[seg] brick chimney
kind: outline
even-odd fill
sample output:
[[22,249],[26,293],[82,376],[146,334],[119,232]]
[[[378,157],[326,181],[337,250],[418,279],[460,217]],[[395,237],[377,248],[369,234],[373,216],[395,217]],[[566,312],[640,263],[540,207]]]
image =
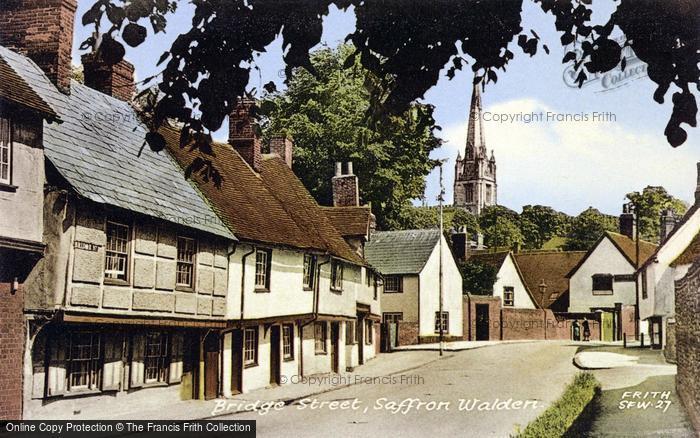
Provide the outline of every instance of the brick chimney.
[[677,222],[675,215],[673,211],[669,209],[665,209],[661,211],[660,224],[660,232],[659,237],[661,242],[665,241],[667,237],[671,234]]
[[75,14],[77,6],[77,0],[0,0],[0,44],[29,57],[42,69],[50,80],[62,91],[66,93],[70,93],[71,66],[72,46]]
[[451,235],[453,252],[455,257],[458,261],[465,261],[470,250],[469,246],[470,244],[466,227],[461,227],[458,229],[453,229]]
[[619,227],[620,233],[632,239],[636,239],[636,218],[634,213],[633,213],[631,205],[627,204],[623,204],[623,212],[620,216],[619,221]]
[[357,176],[353,174],[353,169],[352,162],[346,162],[346,172],[343,174],[343,166],[341,162],[336,162],[335,169],[335,175],[332,179],[333,201],[333,207],[340,207],[359,206],[359,185]]
[[284,135],[279,135],[271,138],[269,146],[270,146],[270,153],[275,154],[281,157],[290,168],[292,168],[293,150],[293,142],[288,136]]
[[259,172],[261,165],[261,142],[256,131],[257,124],[254,116],[255,100],[248,97],[239,98],[238,104],[229,117],[229,143],[256,172]]
[[695,193],[695,204],[700,205],[700,162],[698,162],[697,165],[697,181]]
[[129,102],[132,100],[135,92],[134,75],[134,66],[126,60],[122,60],[118,64],[111,66],[106,63],[96,53],[90,53],[82,56],[82,61],[84,72],[85,85],[103,93],[124,101]]

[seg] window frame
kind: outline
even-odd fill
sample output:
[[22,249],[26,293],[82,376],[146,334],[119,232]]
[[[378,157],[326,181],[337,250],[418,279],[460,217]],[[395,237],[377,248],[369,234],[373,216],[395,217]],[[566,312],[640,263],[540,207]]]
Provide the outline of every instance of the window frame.
[[314,324],[314,349],[316,355],[323,355],[327,354],[328,350],[327,346],[328,332],[327,323],[324,321],[316,321]]
[[[259,352],[259,326],[250,326],[243,329],[243,360],[244,368],[248,368],[258,366]],[[250,339],[248,338],[248,334],[252,334]],[[249,354],[253,357],[248,358]]]
[[[307,253],[305,253],[303,257],[303,262],[302,283],[304,290],[313,290],[316,274],[316,265],[317,263],[315,255]],[[308,284],[307,281],[307,276],[308,278]]]
[[[269,292],[270,290],[271,273],[272,259],[272,249],[257,248],[256,250],[255,265],[254,286],[255,292]],[[265,254],[264,275],[264,286],[258,283],[259,279],[262,277],[259,271],[260,262],[258,258],[260,254]]]
[[[282,324],[282,356],[284,361],[294,361],[294,324]],[[288,329],[289,333],[287,334]]]
[[[403,276],[398,274],[393,274],[391,275],[386,275],[384,278],[384,293],[391,294],[396,294],[403,293]],[[387,287],[391,281],[396,281],[397,289],[391,289]]]
[[443,329],[442,332],[445,333],[449,333],[449,311],[442,311],[443,318],[440,318],[440,312],[436,310],[435,314],[435,318],[434,325],[435,333],[440,333],[440,323]]
[[373,337],[374,327],[374,322],[370,319],[366,319],[365,322],[365,345],[372,345],[374,336]]
[[344,267],[343,263],[337,259],[332,259],[331,262],[330,288],[330,290],[335,292],[342,293],[343,289],[343,285]]
[[[383,312],[382,315],[382,322],[387,323],[393,323],[402,322],[403,320],[403,312]],[[392,321],[387,320],[392,319]]]
[[[176,290],[182,290],[191,291],[195,289],[196,281],[195,277],[196,273],[198,247],[197,246],[197,240],[191,237],[178,235],[176,239]],[[183,241],[192,241],[192,257],[190,262],[181,259],[180,242]],[[190,284],[179,283],[180,268],[181,264],[191,266]]]
[[[515,296],[514,287],[512,286],[504,286],[503,289],[503,306],[506,307],[514,307]],[[510,294],[510,299],[507,299],[507,294]]]
[[[6,147],[3,147],[3,139],[0,135],[0,185],[8,187],[12,187],[13,179],[13,157],[14,153],[13,122],[9,115],[0,115],[0,128],[4,120],[6,121],[7,129]],[[7,148],[7,178],[2,178],[2,150]],[[0,131],[2,134],[2,128]]]
[[647,272],[645,267],[642,271],[641,275],[642,291],[642,299],[648,299],[648,293],[647,276]]
[[[143,367],[143,382],[144,386],[164,384],[168,384],[169,380],[169,375],[171,356],[171,337],[169,332],[163,331],[147,331],[144,336]],[[152,338],[158,338],[160,348],[159,355],[149,354],[149,346],[154,344],[149,343]],[[155,378],[149,378],[149,373],[151,369],[156,369],[157,375]],[[154,367],[151,362],[156,362]]]
[[[66,360],[66,392],[70,393],[91,392],[101,391],[102,385],[102,372],[104,365],[103,349],[104,347],[103,336],[101,332],[96,330],[82,329],[77,330],[71,330],[68,335],[68,342],[65,360]],[[90,335],[90,344],[89,348],[90,352],[89,357],[77,359],[73,357],[74,349],[74,337],[80,335]],[[86,376],[87,382],[85,385],[75,385],[73,382],[74,366],[77,364],[87,364]],[[97,353],[94,352],[94,339],[97,339]]]
[[[613,295],[613,290],[614,278],[612,274],[594,274],[591,276],[592,284],[592,295]],[[605,280],[607,286],[607,282],[609,282],[609,288],[596,288],[596,280],[600,281]]]
[[354,319],[346,321],[345,326],[346,334],[345,345],[353,345],[357,343],[356,321],[357,320]]
[[[131,247],[133,227],[128,223],[119,222],[116,220],[107,219],[105,225],[105,250],[103,275],[105,284],[127,285],[130,284],[131,267],[130,265],[132,261]],[[122,255],[125,257],[124,266],[124,273],[123,278],[115,277],[108,277],[109,253],[113,253],[118,255]],[[115,227],[126,228],[125,248],[123,252],[111,249],[110,248],[110,226]]]

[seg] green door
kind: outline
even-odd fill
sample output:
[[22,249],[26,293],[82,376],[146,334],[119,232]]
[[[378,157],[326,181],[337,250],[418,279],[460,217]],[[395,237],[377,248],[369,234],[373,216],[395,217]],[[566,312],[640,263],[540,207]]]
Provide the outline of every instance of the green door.
[[610,312],[601,312],[601,341],[612,342],[614,334],[613,331],[613,321],[614,315]]

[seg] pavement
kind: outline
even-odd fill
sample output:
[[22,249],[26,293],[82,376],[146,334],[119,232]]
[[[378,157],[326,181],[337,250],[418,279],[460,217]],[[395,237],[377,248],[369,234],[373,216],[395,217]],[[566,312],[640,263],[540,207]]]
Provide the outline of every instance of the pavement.
[[[538,342],[533,340],[513,340],[509,341],[456,341],[443,343],[443,351],[460,351],[496,345],[500,345],[514,343],[519,343]],[[395,351],[416,351],[420,350],[431,351],[437,351],[441,348],[439,343],[426,343],[422,344],[409,345],[394,347]]]
[[676,366],[666,363],[660,351],[646,348],[624,348],[616,346],[585,346],[576,355],[579,361],[593,368],[591,371],[601,383],[602,391],[589,405],[570,431],[571,436],[584,437],[695,437],[696,435],[675,390]]

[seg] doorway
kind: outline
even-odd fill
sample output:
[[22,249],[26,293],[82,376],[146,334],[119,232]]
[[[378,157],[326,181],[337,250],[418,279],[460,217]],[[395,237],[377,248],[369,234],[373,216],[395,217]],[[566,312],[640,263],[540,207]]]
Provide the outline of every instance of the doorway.
[[333,373],[339,373],[339,322],[331,322],[331,365]]
[[220,346],[218,333],[210,332],[204,339],[205,382],[204,395],[206,400],[217,398],[219,393],[218,381],[219,373],[219,352]]
[[475,304],[476,312],[476,341],[489,340],[490,336],[489,329],[489,304]]
[[364,317],[363,317],[358,314],[357,322],[356,327],[356,336],[358,347],[358,364],[363,366],[364,362],[364,329],[365,321]]
[[238,329],[232,331],[232,364],[231,387],[232,394],[238,394],[242,393],[243,353],[243,330]]
[[281,348],[280,341],[280,325],[274,325],[271,327],[270,348],[271,348],[270,355],[270,385],[276,386],[280,384],[281,376],[280,368],[281,364],[280,357],[280,352]]

